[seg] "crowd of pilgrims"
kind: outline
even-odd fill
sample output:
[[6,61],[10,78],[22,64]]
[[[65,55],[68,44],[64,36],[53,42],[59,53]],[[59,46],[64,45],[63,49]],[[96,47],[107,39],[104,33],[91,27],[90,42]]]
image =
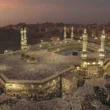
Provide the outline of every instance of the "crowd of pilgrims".
[[[78,60],[77,59],[73,59],[73,57],[69,57],[68,59],[68,57],[56,54],[47,52],[48,53],[43,52],[36,53],[34,53],[35,55],[34,55],[30,53],[26,53],[31,55],[38,61],[36,63],[32,64],[21,59],[21,54],[13,54],[15,55],[11,54],[6,56],[0,57],[1,65],[0,65],[1,67],[5,67],[6,68],[2,71],[6,74],[7,77],[8,75],[8,78],[15,79],[19,79],[36,80],[34,79],[40,80],[44,78],[46,78],[52,75],[62,71],[63,70],[69,67],[74,61],[74,60]],[[36,57],[34,56],[36,55]]]

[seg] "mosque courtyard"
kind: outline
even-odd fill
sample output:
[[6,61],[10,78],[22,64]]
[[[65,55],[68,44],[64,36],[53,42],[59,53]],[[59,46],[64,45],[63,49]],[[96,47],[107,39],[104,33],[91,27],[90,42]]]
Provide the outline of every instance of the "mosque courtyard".
[[[0,66],[1,70],[5,76],[6,75],[9,79],[26,80],[41,80],[57,73],[63,71],[63,70],[75,65],[79,65],[80,63],[80,57],[78,56],[74,56],[71,54],[67,56],[58,54],[53,52],[49,52],[45,49],[41,50],[29,50],[25,52],[20,52],[12,54],[1,56],[0,57],[1,64]],[[24,60],[21,59],[21,54],[23,54],[23,53],[30,56],[35,58],[36,62],[34,63],[28,62]]]

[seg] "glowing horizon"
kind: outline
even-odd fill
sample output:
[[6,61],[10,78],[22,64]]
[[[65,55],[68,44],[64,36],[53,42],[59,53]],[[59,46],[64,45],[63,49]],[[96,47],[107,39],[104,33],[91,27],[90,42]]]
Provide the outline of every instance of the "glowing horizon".
[[1,13],[0,20],[0,27],[3,26],[11,24],[25,23],[30,24],[46,22],[55,22],[74,23],[83,23],[81,24],[88,23],[95,23],[93,22],[101,23],[101,24],[110,22],[110,16],[109,12],[110,8],[110,0],[72,0],[66,1],[68,0],[43,0],[45,1],[37,0],[1,0],[0,3],[0,15]]

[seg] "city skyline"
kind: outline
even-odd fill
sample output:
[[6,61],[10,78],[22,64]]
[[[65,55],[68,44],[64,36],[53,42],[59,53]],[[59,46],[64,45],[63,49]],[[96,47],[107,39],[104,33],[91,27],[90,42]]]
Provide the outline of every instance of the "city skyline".
[[94,23],[105,24],[109,22],[110,17],[109,13],[110,7],[110,1],[108,0],[69,0],[70,1],[64,0],[46,0],[42,1],[38,0],[10,0],[12,1],[6,0],[1,0],[0,3],[0,12],[2,16],[0,18],[0,27],[3,26],[11,24],[26,23],[30,24],[46,22],[55,22],[74,23],[85,24]]

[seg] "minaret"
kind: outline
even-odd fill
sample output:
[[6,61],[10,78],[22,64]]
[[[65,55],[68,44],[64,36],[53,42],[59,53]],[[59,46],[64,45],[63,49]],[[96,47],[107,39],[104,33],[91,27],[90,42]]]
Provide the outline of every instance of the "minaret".
[[23,46],[24,42],[24,32],[22,27],[20,33],[21,31],[21,50],[25,49],[24,48],[24,44]]
[[87,31],[88,30],[84,29],[83,37],[82,46],[82,52],[81,56],[82,60],[82,66],[85,67],[86,67],[86,63],[87,55],[87,40],[88,38]]
[[104,57],[105,45],[105,31],[103,29],[101,37],[101,42],[100,53],[100,57]]
[[66,33],[66,26],[64,26],[64,39],[65,41],[67,36]]
[[105,36],[105,30],[102,31],[101,40],[101,45],[99,51],[99,58],[100,58],[99,62],[102,67],[103,65],[103,59],[105,55],[104,51],[105,53],[105,38],[106,34]]
[[27,47],[27,31],[25,27],[24,29],[24,43],[26,49]]
[[27,49],[27,37],[26,32],[27,32],[25,27],[23,31],[23,28],[21,28],[21,48],[22,50]]
[[24,39],[27,39],[27,31],[25,27],[24,30]]
[[73,27],[72,25],[71,32],[71,39],[72,41],[74,36],[73,31]]
[[82,57],[84,60],[87,56],[87,42],[88,36],[87,35],[87,31],[88,30],[84,29],[83,38],[83,42],[82,53]]

